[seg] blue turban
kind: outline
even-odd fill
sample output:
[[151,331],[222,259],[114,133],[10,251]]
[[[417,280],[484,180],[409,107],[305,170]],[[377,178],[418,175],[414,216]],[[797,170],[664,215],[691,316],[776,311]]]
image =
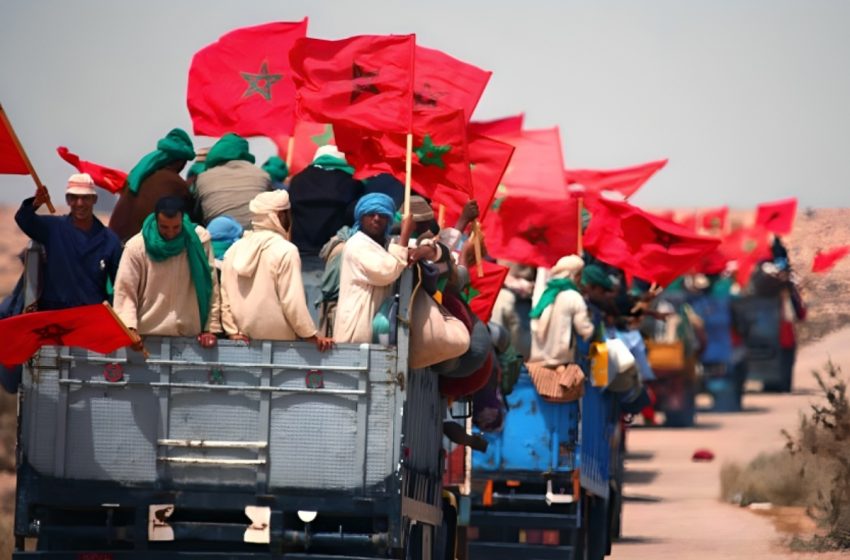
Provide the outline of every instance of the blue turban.
[[216,259],[222,259],[224,254],[231,245],[242,236],[243,228],[236,220],[226,215],[222,215],[212,219],[206,227],[211,237],[211,242]]
[[370,193],[360,198],[355,207],[354,214],[355,219],[353,228],[356,232],[360,230],[360,223],[363,216],[375,213],[381,214],[388,217],[388,221],[386,235],[389,236],[396,208],[393,199],[388,195],[381,193]]

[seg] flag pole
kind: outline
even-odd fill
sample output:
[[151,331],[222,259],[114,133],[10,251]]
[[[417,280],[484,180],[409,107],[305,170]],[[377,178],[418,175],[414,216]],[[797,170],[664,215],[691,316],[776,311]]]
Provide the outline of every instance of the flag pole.
[[1,104],[0,105],[0,117],[14,144],[26,165],[30,175],[33,179],[36,185],[38,191],[43,191],[47,196],[46,203],[50,213],[56,213],[55,207],[50,199],[49,192],[41,182],[32,164],[18,138]]
[[293,131],[293,135],[289,137],[288,142],[286,158],[286,164],[288,172],[291,172],[291,169],[294,152],[295,140],[295,136]]
[[578,215],[577,224],[577,253],[581,258],[583,251],[583,230],[582,226],[583,216],[582,216],[584,207],[583,202],[583,197],[579,196],[577,199],[577,217]]
[[[134,344],[141,342],[141,338],[138,333],[130,330],[116,313],[111,305],[106,300],[102,303],[110,313],[114,319],[121,327],[128,336],[130,337]],[[147,359],[151,356],[143,344],[142,349],[143,358]]]
[[441,230],[445,227],[445,212],[446,208],[444,204],[439,204],[438,209],[438,225]]
[[412,132],[408,132],[406,143],[406,156],[405,179],[405,186],[403,211],[403,215],[406,217],[410,212],[411,181],[412,161],[412,152],[413,136]]
[[483,260],[481,240],[482,235],[481,233],[480,222],[477,218],[473,223],[474,247],[477,269],[477,273],[479,278],[483,277],[484,273],[483,268]]

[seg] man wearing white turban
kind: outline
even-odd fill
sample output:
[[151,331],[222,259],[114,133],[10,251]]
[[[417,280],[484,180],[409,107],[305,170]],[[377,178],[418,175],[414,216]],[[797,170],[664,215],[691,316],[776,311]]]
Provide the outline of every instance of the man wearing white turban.
[[330,338],[317,336],[317,329],[308,311],[301,273],[301,262],[297,248],[290,242],[291,218],[289,195],[285,190],[260,193],[248,204],[252,215],[252,231],[247,231],[242,239],[235,242],[224,255],[221,280],[222,312],[222,326],[231,339],[245,339],[294,340],[298,338],[315,343],[320,351],[328,350],[334,344]]

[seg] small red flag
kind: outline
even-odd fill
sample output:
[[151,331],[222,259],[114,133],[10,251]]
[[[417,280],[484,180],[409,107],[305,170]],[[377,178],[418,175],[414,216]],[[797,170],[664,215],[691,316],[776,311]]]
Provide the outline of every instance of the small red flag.
[[452,57],[438,50],[416,46],[414,88],[414,106],[418,108],[431,109],[435,108],[462,109],[468,122],[475,109],[492,73]]
[[299,39],[290,54],[299,117],[313,121],[377,131],[403,133],[411,131],[412,119],[415,45],[415,35],[391,36],[363,35],[335,41],[307,38]]
[[697,226],[698,222],[698,213],[696,212],[681,215],[676,221],[680,225],[684,227],[693,232],[696,232],[698,228]]
[[27,175],[31,173],[26,162],[25,157],[21,152],[15,136],[8,121],[3,110],[2,106],[0,106],[0,174]]
[[507,196],[515,196],[529,198],[547,198],[559,200],[567,198],[567,190],[563,181],[563,159],[558,126],[547,129],[525,130],[518,133],[494,136],[497,139],[512,145],[516,148],[503,180],[504,187],[497,192],[496,201]]
[[104,304],[94,304],[60,310],[27,313],[0,320],[0,338],[4,343],[0,348],[0,363],[8,366],[24,363],[40,348],[45,345],[74,346],[88,349],[105,355],[119,348],[131,345],[134,341],[126,329],[115,316],[113,311]]
[[728,206],[723,206],[721,207],[708,209],[703,211],[701,217],[701,224],[704,229],[709,230],[724,230],[725,228],[728,215]]
[[626,198],[630,197],[658,171],[667,164],[668,159],[664,159],[618,169],[606,170],[578,169],[564,169],[564,178],[567,184],[576,184],[584,186],[588,191],[597,192],[608,191],[619,192]]
[[821,273],[826,272],[832,269],[838,261],[842,259],[850,253],[850,245],[845,245],[817,252],[813,260],[812,267],[812,272],[817,273]]
[[308,22],[306,18],[299,22],[276,22],[233,30],[199,51],[193,57],[189,72],[187,102],[195,134],[218,137],[230,132],[245,136],[271,136],[292,134],[295,118],[295,90],[288,55],[296,40],[306,36]]
[[470,274],[470,286],[466,291],[465,296],[473,312],[482,322],[486,323],[490,320],[496,300],[509,270],[508,268],[488,261],[482,261],[483,275],[479,277],[478,273]]
[[771,251],[769,233],[758,225],[750,228],[741,228],[733,231],[724,237],[720,249],[721,253],[729,260],[734,260],[737,264],[736,279],[741,286],[747,286],[752,271],[758,262],[771,258]]
[[[293,150],[289,175],[294,175],[312,163],[317,149],[322,146],[329,145],[335,145],[334,131],[332,125],[301,120],[296,123],[294,135]],[[289,135],[279,135],[271,138],[278,147],[278,156],[287,162],[287,151],[289,147]]]
[[700,236],[680,225],[664,220],[627,203],[600,198],[591,206],[592,217],[584,237],[584,246],[587,251],[602,261],[618,267],[631,275],[665,286],[700,262],[701,258],[718,247],[720,239]]
[[[514,151],[513,146],[485,136],[475,135],[470,135],[468,139],[468,146],[473,192],[472,196],[478,204],[479,212],[479,220],[483,223],[492,204],[498,187],[508,166]],[[464,206],[469,199],[468,194],[456,189],[439,189],[434,194],[432,205],[438,216],[440,205],[444,206],[444,223],[448,226],[454,225],[459,217]]]
[[96,185],[112,193],[117,193],[121,191],[125,185],[128,174],[123,171],[80,159],[78,155],[69,151],[67,147],[61,146],[57,148],[57,152],[61,158],[73,166],[81,173],[88,173]]
[[511,134],[517,134],[521,132],[524,120],[524,113],[499,119],[487,121],[471,122],[469,128],[469,132],[486,136],[497,136]]
[[791,233],[796,213],[797,203],[797,198],[789,198],[772,202],[764,203],[758,205],[756,211],[756,225],[761,226],[768,231],[778,235],[786,235]]
[[576,201],[568,198],[564,195],[561,199],[530,198],[510,196],[502,200],[488,215],[484,225],[485,239],[488,251],[494,257],[517,263],[550,268],[563,256],[578,253],[578,206]]

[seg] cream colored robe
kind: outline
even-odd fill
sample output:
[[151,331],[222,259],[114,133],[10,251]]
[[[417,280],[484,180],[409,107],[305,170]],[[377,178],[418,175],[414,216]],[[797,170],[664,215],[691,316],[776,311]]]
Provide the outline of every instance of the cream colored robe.
[[[188,261],[185,251],[164,261],[154,262],[147,257],[142,233],[138,233],[127,241],[119,266],[114,287],[114,309],[127,327],[137,329],[140,335],[195,336],[202,332],[195,288],[190,275]],[[203,332],[221,332],[219,287],[209,233],[202,226],[196,226],[196,232],[203,243],[210,265],[212,281],[211,309]]]
[[529,361],[535,362],[542,361],[549,366],[555,366],[574,362],[574,355],[572,343],[573,330],[583,338],[589,337],[595,329],[588,315],[586,304],[582,295],[574,290],[567,290],[559,293],[554,302],[545,309],[540,318],[531,320],[532,342],[531,356]]
[[224,257],[221,282],[222,298],[222,326],[228,335],[240,333],[253,339],[290,340],[313,337],[318,332],[308,310],[301,273],[301,261],[297,248],[277,232],[265,230],[246,231],[245,236],[228,249]]
[[359,230],[345,243],[340,268],[340,284],[339,297],[334,326],[334,340],[339,343],[354,342],[372,342],[372,321],[381,304],[391,292],[393,283],[398,279],[407,265],[408,249],[392,242],[386,250],[379,244]]

